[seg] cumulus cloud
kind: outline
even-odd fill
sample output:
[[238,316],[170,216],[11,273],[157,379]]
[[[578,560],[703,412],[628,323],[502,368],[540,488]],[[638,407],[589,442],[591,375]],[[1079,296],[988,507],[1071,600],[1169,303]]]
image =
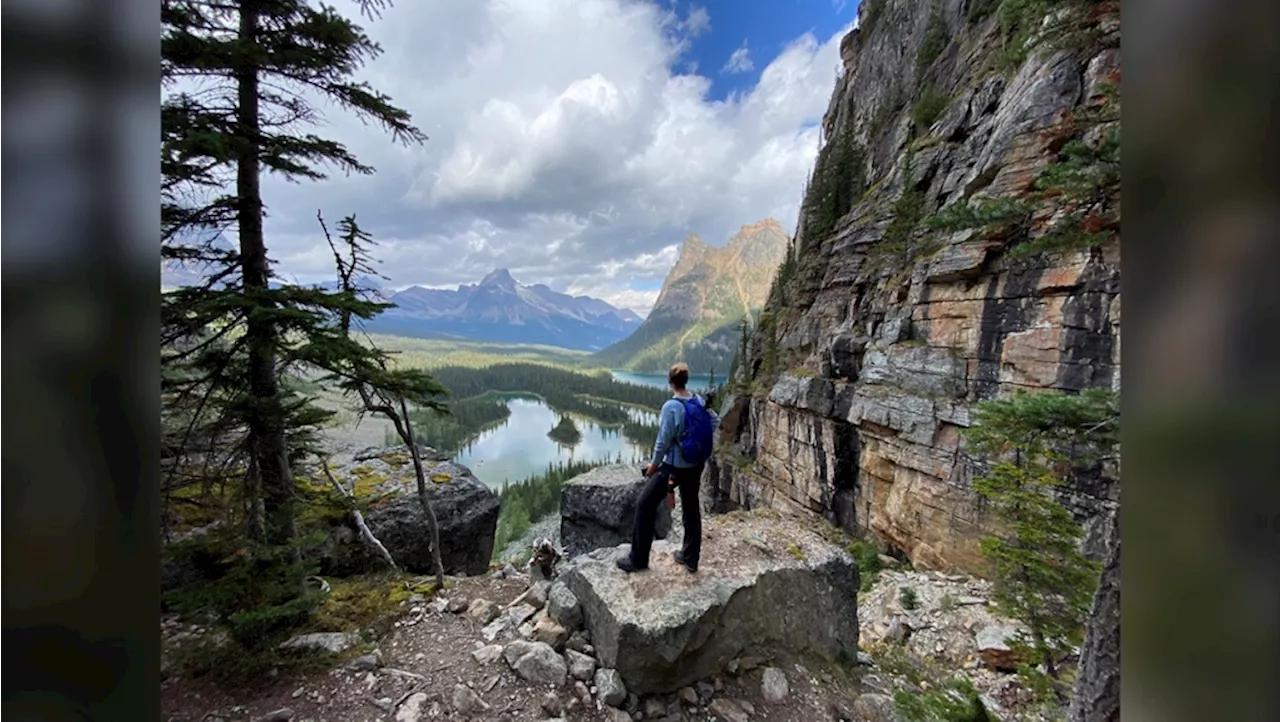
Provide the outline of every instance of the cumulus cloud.
[[743,45],[735,49],[722,69],[722,73],[736,74],[753,70],[754,66],[750,56],[746,41],[744,40]]
[[476,0],[465,2],[399,2],[366,28],[386,51],[362,75],[409,111],[430,140],[420,147],[397,147],[375,128],[332,108],[320,133],[340,141],[379,172],[373,176],[334,177],[321,183],[291,184],[266,180],[268,244],[282,274],[305,281],[327,279],[332,273],[314,213],[321,208],[331,223],[351,212],[379,242],[377,253],[390,286],[445,286],[474,282],[495,267],[507,267],[522,284],[545,283],[561,291],[576,289],[646,311],[684,236],[694,231],[711,244],[723,244],[742,225],[770,216],[793,228],[803,183],[818,146],[818,124],[831,92],[841,30],[829,38],[798,37],[763,69],[757,86],[724,100],[709,99],[711,80],[688,70],[688,43],[711,26],[705,8],[694,7],[681,16],[674,7],[634,0]]

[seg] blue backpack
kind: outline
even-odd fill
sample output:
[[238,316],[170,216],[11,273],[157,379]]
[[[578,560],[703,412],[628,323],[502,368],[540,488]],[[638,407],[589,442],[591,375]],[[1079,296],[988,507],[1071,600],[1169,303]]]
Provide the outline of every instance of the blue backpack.
[[693,398],[681,399],[684,409],[684,431],[680,443],[681,456],[686,463],[697,465],[704,463],[711,455],[713,447],[713,426],[711,416],[703,405]]

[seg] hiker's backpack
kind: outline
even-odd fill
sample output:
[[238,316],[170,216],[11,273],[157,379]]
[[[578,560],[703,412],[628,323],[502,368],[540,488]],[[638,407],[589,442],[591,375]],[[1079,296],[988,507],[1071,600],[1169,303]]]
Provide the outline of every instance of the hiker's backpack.
[[680,442],[681,456],[686,463],[696,465],[702,464],[711,456],[713,445],[713,426],[711,416],[703,404],[692,398],[681,399],[684,409],[684,432]]

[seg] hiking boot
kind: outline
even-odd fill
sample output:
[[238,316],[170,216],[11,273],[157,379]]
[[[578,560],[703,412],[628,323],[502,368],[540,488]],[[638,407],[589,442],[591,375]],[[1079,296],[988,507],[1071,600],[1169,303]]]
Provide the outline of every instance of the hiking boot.
[[685,559],[683,552],[679,551],[673,553],[673,559],[679,564],[685,567],[690,573],[696,573],[697,569],[697,564],[695,563],[690,564]]
[[630,573],[647,569],[647,567],[636,567],[629,558],[624,556],[617,559],[616,562],[617,567],[627,573]]

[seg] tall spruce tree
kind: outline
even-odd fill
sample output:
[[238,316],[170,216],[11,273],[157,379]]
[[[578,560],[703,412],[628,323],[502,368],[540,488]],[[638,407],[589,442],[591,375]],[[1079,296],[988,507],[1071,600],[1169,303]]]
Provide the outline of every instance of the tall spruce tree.
[[1098,565],[1084,557],[1078,546],[1084,531],[1052,493],[1074,470],[1114,459],[1118,444],[1119,410],[1115,393],[1094,389],[1077,394],[1045,393],[1019,393],[1010,397],[983,402],[974,412],[975,425],[965,431],[972,451],[992,458],[988,472],[974,481],[974,489],[989,501],[1003,528],[1002,533],[981,540],[981,550],[994,566],[994,598],[1001,611],[1024,624],[1026,634],[1012,645],[1026,662],[1019,670],[1037,691],[1065,700],[1066,688],[1060,681],[1060,661],[1082,641],[1084,626],[1098,578]]
[[[271,172],[294,181],[325,179],[328,168],[368,175],[373,172],[339,143],[301,130],[319,119],[313,102],[326,100],[380,126],[398,142],[413,144],[426,140],[405,111],[365,83],[352,81],[353,74],[382,51],[358,26],[329,7],[315,7],[302,0],[162,0],[162,77],[168,94],[162,103],[162,259],[201,269],[204,282],[166,294],[162,306],[166,398],[196,418],[172,445],[179,457],[199,426],[210,425],[235,435],[233,445],[246,467],[246,501],[250,532],[273,545],[289,545],[296,537],[292,465],[314,439],[304,432],[326,416],[281,383],[291,374],[306,373],[308,366],[333,367],[350,345],[342,343],[331,322],[343,309],[365,318],[379,307],[348,293],[271,283],[273,275],[263,230],[262,173]],[[364,0],[361,7],[370,18],[388,4],[382,0]],[[223,233],[234,229],[238,248],[224,242]]]

